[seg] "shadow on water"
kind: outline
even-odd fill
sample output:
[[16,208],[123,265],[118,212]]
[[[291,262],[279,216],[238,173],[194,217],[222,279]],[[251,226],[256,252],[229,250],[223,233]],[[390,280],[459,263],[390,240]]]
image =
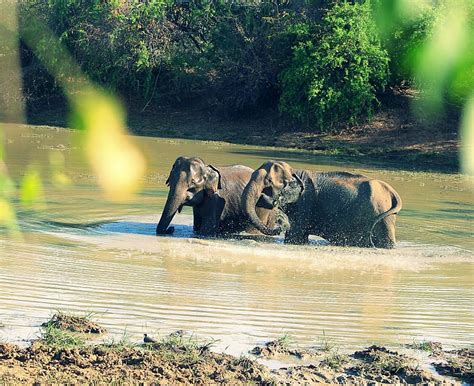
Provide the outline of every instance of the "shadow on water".
[[376,157],[369,155],[333,155],[321,155],[302,150],[291,151],[268,148],[266,149],[247,149],[231,150],[230,153],[246,156],[255,156],[265,160],[272,159],[281,160],[289,163],[294,162],[304,163],[314,165],[321,165],[345,167],[353,166],[359,168],[377,168],[389,171],[410,171],[425,172],[452,173],[458,171],[452,168],[443,168],[428,164],[420,163],[407,164],[406,158],[391,157],[387,155],[383,157]]
[[43,221],[41,222],[47,226],[59,228],[63,228],[84,229],[90,229],[97,228],[105,224],[110,223],[110,220],[104,220],[100,221],[84,223],[73,223],[57,221]]
[[118,221],[101,224],[100,230],[109,233],[132,234],[151,236],[161,238],[190,238],[201,239],[220,240],[253,241],[271,243],[282,241],[282,239],[263,235],[241,234],[232,234],[220,237],[203,237],[195,234],[192,225],[182,224],[173,224],[174,232],[171,234],[156,236],[155,232],[156,224],[152,223],[148,223],[128,221]]
[[156,223],[149,223],[129,221],[114,221],[102,225],[99,230],[104,232],[111,233],[129,234],[133,234],[157,237],[184,238],[189,238],[194,236],[193,229],[192,225],[180,224],[173,224],[175,230],[173,234],[169,234],[161,236],[156,235]]
[[[43,223],[57,230],[64,229],[91,231],[96,235],[119,234],[125,234],[147,236],[151,236],[155,238],[187,239],[191,238],[198,239],[236,241],[250,241],[262,243],[276,244],[283,244],[283,237],[279,236],[273,237],[260,234],[250,234],[246,233],[240,234],[232,234],[215,237],[206,237],[200,236],[194,233],[192,224],[173,224],[174,230],[172,234],[161,235],[157,236],[155,232],[157,224],[148,222],[128,221],[108,221],[102,221],[86,223],[72,223],[53,221],[47,221]],[[310,245],[330,245],[327,241],[323,239],[311,236],[310,241]]]

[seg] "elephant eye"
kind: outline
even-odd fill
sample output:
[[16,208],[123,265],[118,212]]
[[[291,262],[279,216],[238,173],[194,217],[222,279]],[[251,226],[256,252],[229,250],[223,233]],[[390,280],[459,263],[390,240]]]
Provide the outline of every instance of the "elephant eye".
[[189,189],[188,187],[188,192],[193,193],[197,192],[196,191],[196,188],[194,187],[190,187]]

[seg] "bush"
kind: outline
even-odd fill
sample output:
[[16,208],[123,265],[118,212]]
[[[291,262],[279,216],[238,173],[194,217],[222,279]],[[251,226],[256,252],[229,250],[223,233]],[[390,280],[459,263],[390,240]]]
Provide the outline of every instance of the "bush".
[[[93,2],[88,5],[79,0],[53,1],[27,0],[21,4],[21,25],[23,30],[30,28],[30,17],[41,18],[43,23],[49,26],[67,47],[84,72],[95,81],[110,89],[120,92],[127,101],[142,102],[148,101],[152,98],[159,103],[182,103],[198,99],[209,107],[217,107],[222,110],[238,112],[244,109],[251,108],[270,98],[274,105],[278,97],[277,84],[278,74],[291,50],[291,42],[287,42],[288,35],[284,33],[286,24],[291,23],[293,12],[268,1],[252,4],[215,1],[192,2],[175,0],[103,2]],[[46,52],[50,46],[45,42],[38,47]]]
[[281,111],[303,123],[320,131],[329,131],[347,123],[353,124],[364,118],[369,117],[378,103],[377,94],[383,91],[388,79],[388,53],[382,48],[376,27],[371,16],[370,3],[366,2],[352,4],[347,2],[337,3],[327,11],[320,24],[314,27],[309,39],[294,46],[292,60],[289,66],[281,75],[282,94],[280,102]]

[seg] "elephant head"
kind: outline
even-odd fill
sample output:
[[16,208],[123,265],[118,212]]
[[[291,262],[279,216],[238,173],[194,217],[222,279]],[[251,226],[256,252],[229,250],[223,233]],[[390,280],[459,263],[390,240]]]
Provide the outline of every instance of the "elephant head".
[[261,232],[267,235],[275,235],[281,233],[282,229],[278,226],[272,229],[265,225],[259,218],[255,208],[259,202],[271,203],[273,207],[285,208],[285,206],[298,200],[304,188],[304,184],[287,163],[279,161],[268,161],[254,171],[249,182],[245,188],[242,197],[242,205],[246,214],[257,229]]
[[166,183],[169,187],[169,192],[165,206],[159,222],[156,229],[157,234],[173,233],[174,227],[167,228],[177,212],[181,212],[182,206],[196,206],[202,203],[206,195],[211,195],[221,188],[221,179],[219,171],[211,165],[206,165],[200,158],[194,157],[178,157],[173,165]]

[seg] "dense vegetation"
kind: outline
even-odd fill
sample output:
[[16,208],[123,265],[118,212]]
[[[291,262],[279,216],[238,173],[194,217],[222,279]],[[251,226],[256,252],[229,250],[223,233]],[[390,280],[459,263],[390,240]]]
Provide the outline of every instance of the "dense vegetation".
[[[165,104],[185,105],[194,104],[225,114],[233,115],[263,107],[278,108],[281,115],[318,131],[325,131],[367,119],[378,105],[380,96],[389,85],[413,86],[426,80],[416,74],[411,64],[429,35],[434,22],[442,11],[443,1],[428,3],[408,21],[397,20],[386,29],[377,28],[377,13],[383,0],[348,1],[336,0],[268,0],[237,2],[221,0],[156,0],[144,1],[122,0],[101,1],[61,0],[25,0],[20,6],[20,30],[25,34],[36,28],[31,18],[39,19],[57,35],[86,75],[103,86],[116,92],[131,106],[150,108]],[[52,55],[48,41],[43,41],[32,51],[22,44],[22,66],[26,96],[36,101],[54,97],[61,93],[56,79],[47,73],[37,56]],[[452,82],[444,84],[443,93],[454,81],[457,93],[444,93],[451,102],[462,105],[472,84],[469,76],[460,79],[452,74]],[[471,55],[463,64],[468,67],[472,65]]]

